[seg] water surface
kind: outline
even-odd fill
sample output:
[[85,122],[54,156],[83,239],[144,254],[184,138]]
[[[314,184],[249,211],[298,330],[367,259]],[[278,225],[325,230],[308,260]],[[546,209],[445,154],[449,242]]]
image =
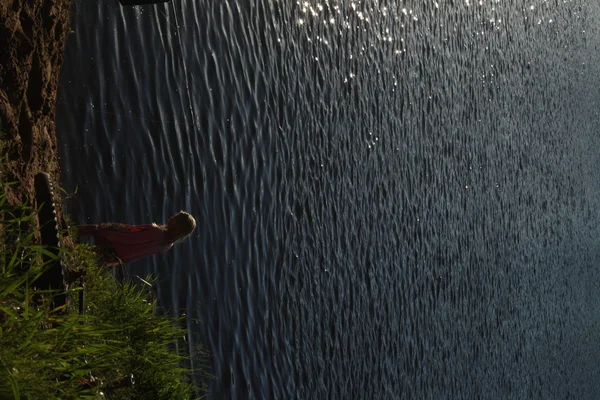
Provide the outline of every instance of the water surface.
[[398,5],[386,1],[338,2],[221,2],[174,0],[169,4],[122,9],[116,1],[76,2],[60,83],[57,114],[63,186],[78,193],[66,205],[78,221],[162,222],[182,208],[195,215],[199,226],[192,238],[169,253],[128,265],[127,274],[158,273],[160,303],[171,315],[186,313],[192,334],[186,346],[204,345],[211,353],[212,370],[220,379],[210,385],[213,399],[485,398],[594,399],[600,398],[599,309],[599,137],[598,54],[600,9],[586,1],[432,2]]

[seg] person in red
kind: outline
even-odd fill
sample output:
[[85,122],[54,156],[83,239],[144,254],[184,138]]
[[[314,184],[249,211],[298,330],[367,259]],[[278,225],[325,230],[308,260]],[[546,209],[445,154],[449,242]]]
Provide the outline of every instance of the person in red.
[[92,225],[84,225],[78,226],[78,236],[93,236],[102,262],[108,266],[113,266],[134,261],[144,257],[169,250],[175,243],[183,240],[193,232],[196,226],[195,219],[188,213],[182,211],[169,219],[166,225],[149,224],[141,225],[131,225],[116,223],[107,223]]

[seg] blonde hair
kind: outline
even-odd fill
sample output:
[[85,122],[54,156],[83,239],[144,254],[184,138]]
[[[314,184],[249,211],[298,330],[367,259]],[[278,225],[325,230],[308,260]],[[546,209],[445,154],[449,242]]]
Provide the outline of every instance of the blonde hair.
[[170,218],[165,228],[170,224],[174,224],[181,227],[181,231],[180,235],[176,236],[173,241],[178,242],[184,239],[188,236],[195,230],[196,226],[196,222],[194,218],[188,213],[181,210],[179,213]]

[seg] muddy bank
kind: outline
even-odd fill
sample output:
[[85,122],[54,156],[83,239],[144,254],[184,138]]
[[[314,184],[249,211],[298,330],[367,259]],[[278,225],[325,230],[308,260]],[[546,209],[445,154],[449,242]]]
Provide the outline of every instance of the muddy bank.
[[47,171],[58,184],[59,171],[56,134],[55,129],[55,103],[60,67],[62,62],[64,45],[68,34],[71,0],[0,0],[0,118],[2,125],[1,130],[4,135],[1,152],[7,158],[7,170],[3,172],[2,179],[6,182],[18,182],[7,193],[9,203],[34,205],[34,175],[40,171]]

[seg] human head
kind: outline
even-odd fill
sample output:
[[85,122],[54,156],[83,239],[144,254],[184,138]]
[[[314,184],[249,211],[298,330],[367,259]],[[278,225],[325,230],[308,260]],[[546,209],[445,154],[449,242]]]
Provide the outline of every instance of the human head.
[[167,223],[166,228],[168,240],[171,243],[182,240],[192,233],[196,227],[196,223],[194,218],[187,212],[182,211],[170,218]]

